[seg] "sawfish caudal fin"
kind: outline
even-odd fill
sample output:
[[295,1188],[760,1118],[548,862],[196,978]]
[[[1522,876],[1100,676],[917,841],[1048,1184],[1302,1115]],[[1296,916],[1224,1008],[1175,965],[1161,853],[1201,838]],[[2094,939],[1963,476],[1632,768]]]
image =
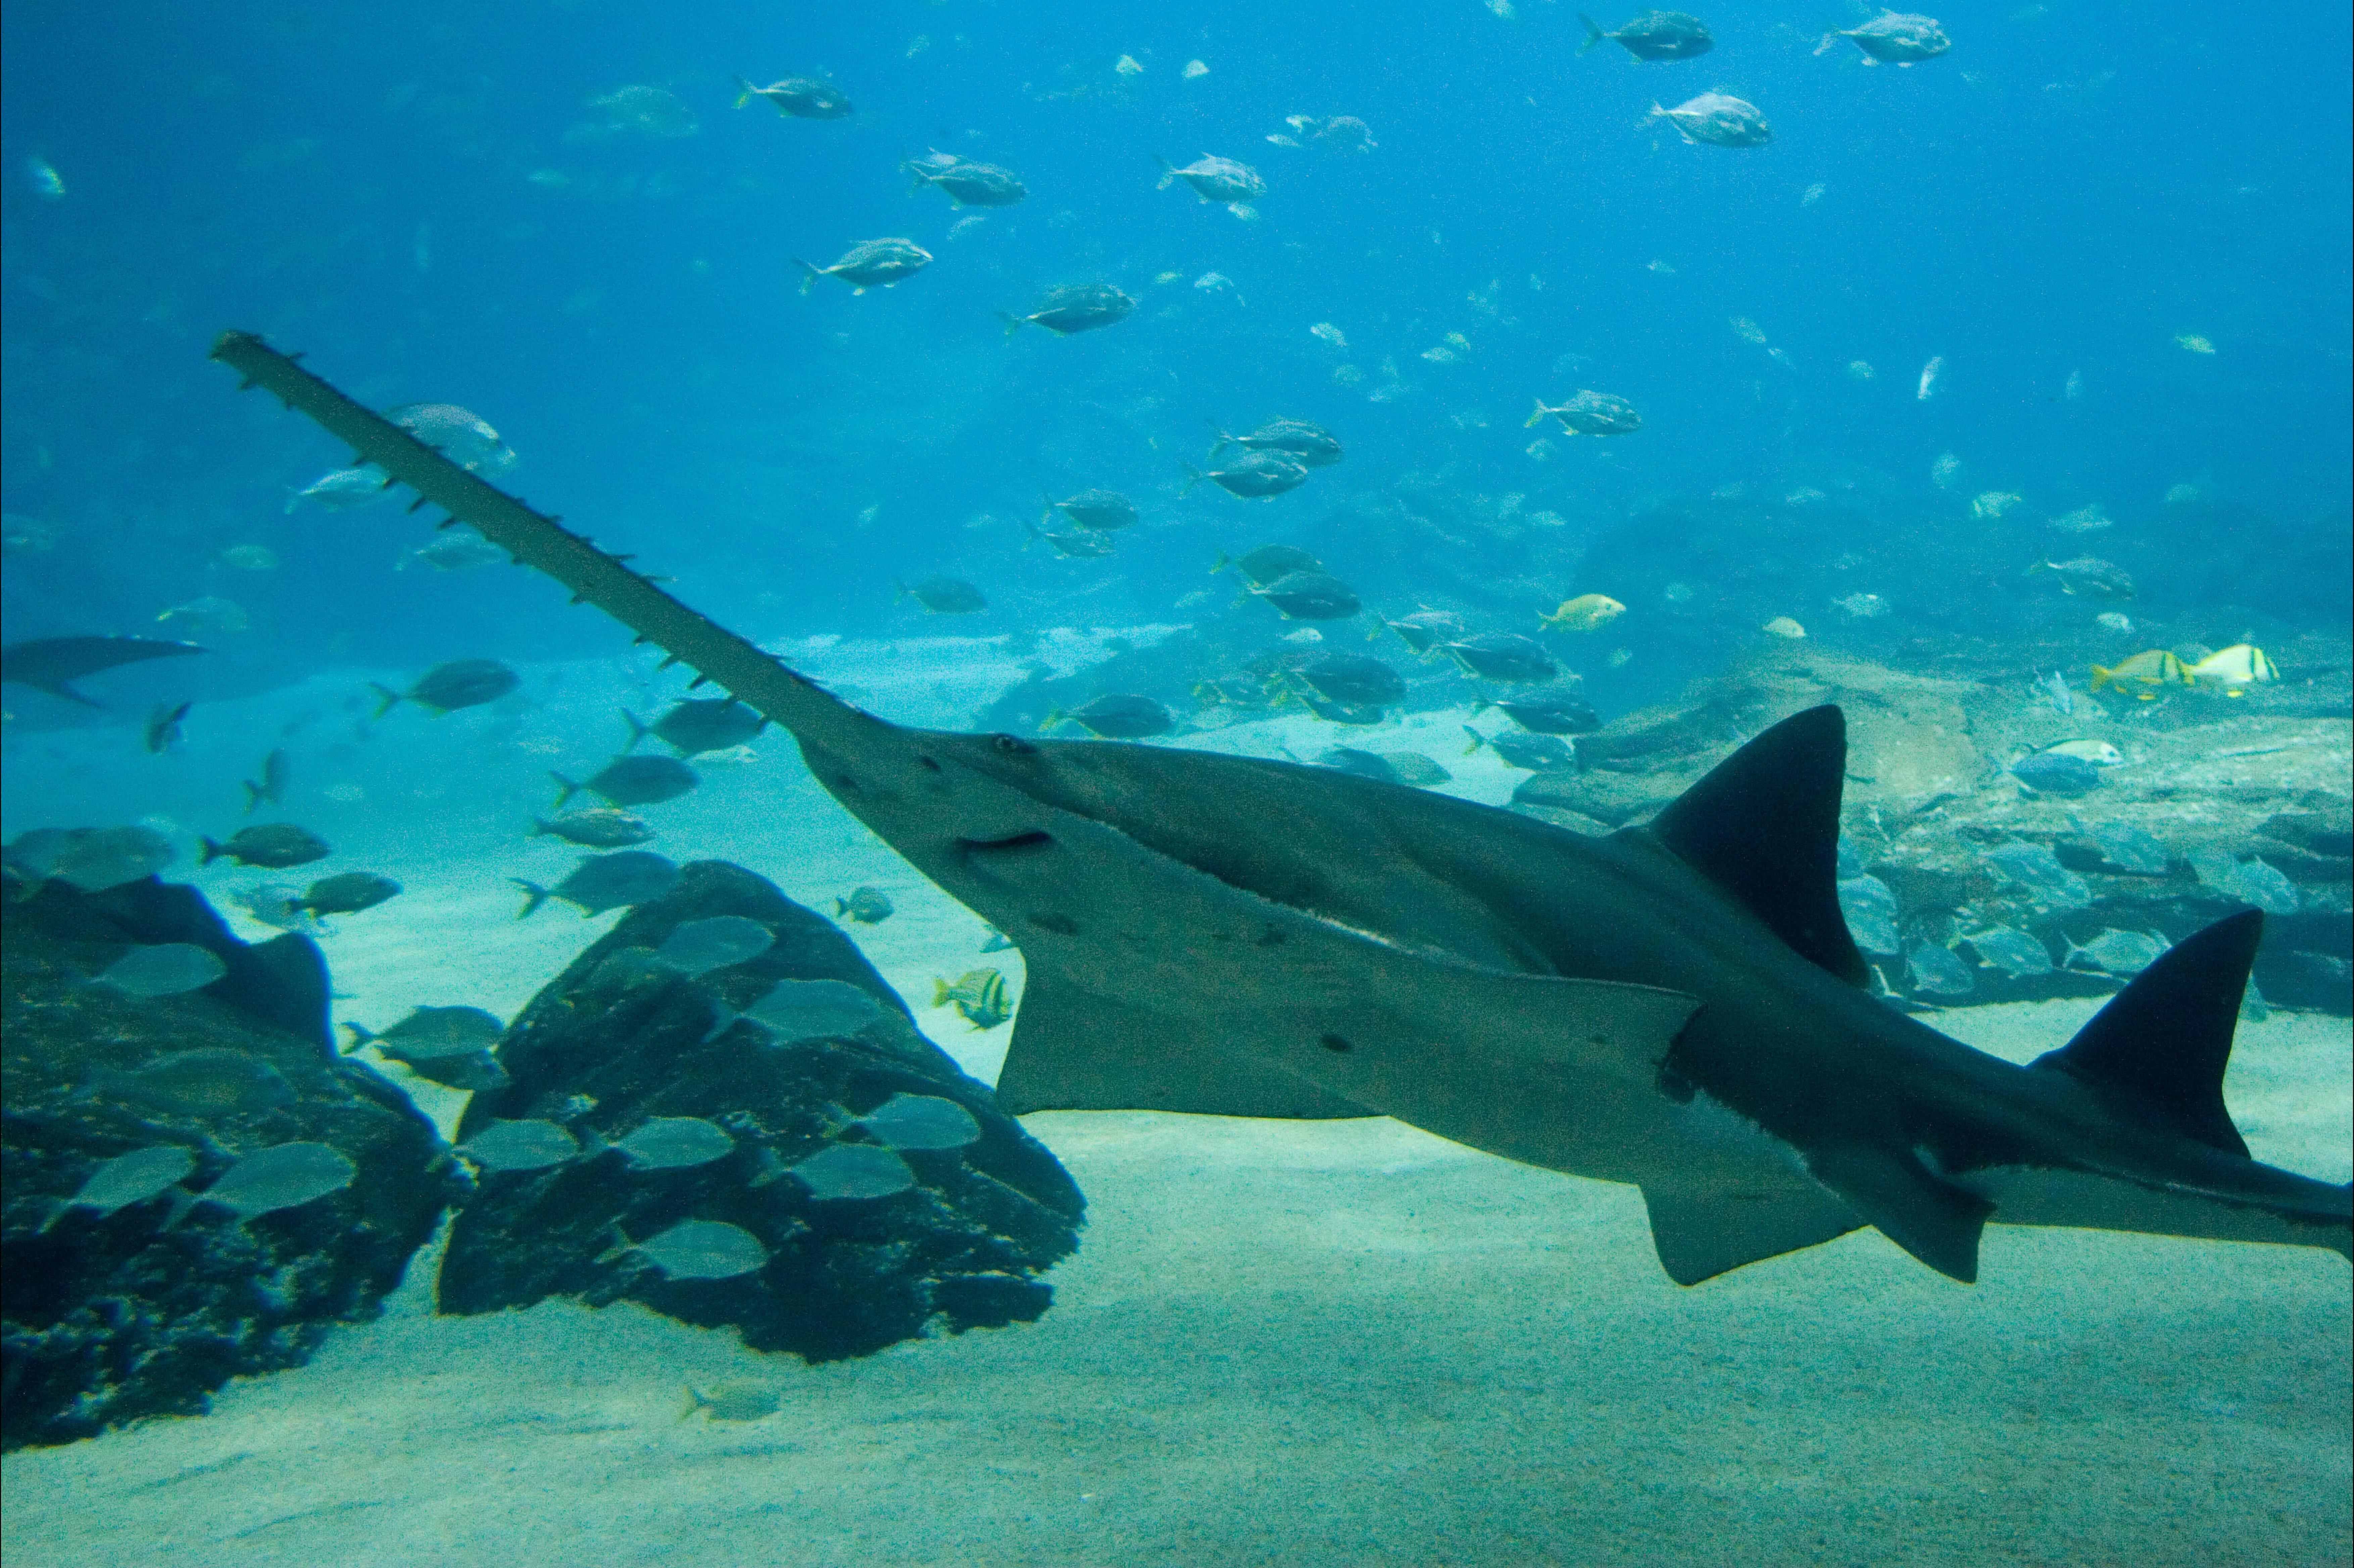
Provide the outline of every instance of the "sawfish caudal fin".
[[1642,830],[1751,911],[1803,958],[1859,988],[1869,984],[1869,971],[1847,928],[1837,895],[1837,843],[1846,753],[1843,713],[1836,706],[1824,705],[1785,719],[1754,738],[1692,786]]
[[2065,1046],[2036,1060],[2034,1067],[2062,1072],[2090,1086],[2124,1117],[2165,1128],[2211,1148],[2245,1157],[2249,1150],[2225,1108],[2221,1089],[2239,1009],[2264,922],[2262,911],[2250,908],[2208,927],[2161,954],[2104,1007]]

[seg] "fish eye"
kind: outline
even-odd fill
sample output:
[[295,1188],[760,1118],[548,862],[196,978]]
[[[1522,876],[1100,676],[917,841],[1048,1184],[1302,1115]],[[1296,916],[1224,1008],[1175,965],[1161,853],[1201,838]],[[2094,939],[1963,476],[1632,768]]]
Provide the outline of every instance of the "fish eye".
[[1038,748],[1030,743],[1012,735],[1000,733],[991,736],[991,743],[999,752],[1009,755],[1024,756],[1036,754]]

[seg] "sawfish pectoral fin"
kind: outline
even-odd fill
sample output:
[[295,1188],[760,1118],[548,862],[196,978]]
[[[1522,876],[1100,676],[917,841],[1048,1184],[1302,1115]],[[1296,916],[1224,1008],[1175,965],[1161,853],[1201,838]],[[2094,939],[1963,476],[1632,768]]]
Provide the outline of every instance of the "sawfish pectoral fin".
[[1794,1188],[1770,1192],[1696,1192],[1649,1184],[1643,1191],[1656,1251],[1662,1267],[1678,1285],[1691,1286],[1744,1265],[1831,1241],[1861,1227],[1866,1222],[1829,1192]]
[[995,1089],[1000,1107],[1013,1115],[1052,1109],[1136,1109],[1240,1117],[1299,1119],[1364,1118],[1381,1114],[1257,1058],[1232,1052],[1214,1021],[1153,1012],[1035,972],[1024,985],[1009,1055]]
[[1917,1260],[1962,1283],[1976,1283],[1979,1238],[1995,1205],[1938,1177],[1917,1156],[1867,1144],[1845,1144],[1806,1150],[1803,1157],[1808,1171],[1863,1218]]

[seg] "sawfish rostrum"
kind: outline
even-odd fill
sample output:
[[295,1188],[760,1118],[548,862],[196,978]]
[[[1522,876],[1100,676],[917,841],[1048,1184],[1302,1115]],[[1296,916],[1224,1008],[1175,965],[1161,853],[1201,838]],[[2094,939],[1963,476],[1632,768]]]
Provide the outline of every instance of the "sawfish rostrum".
[[1639,1186],[1665,1270],[1684,1284],[1872,1225],[1931,1267],[1969,1281],[1986,1224],[2086,1227],[2349,1250],[2349,1190],[2252,1161],[2222,1106],[2221,1077],[2263,914],[2249,910],[2175,944],[2064,1046],[2025,1068],[1970,1049],[1872,997],[1834,886],[1845,722],[1836,707],[1801,712],[1755,738],[1646,826],[1589,839],[1507,811],[1324,768],[1182,749],[907,729],[855,710],[543,515],[446,460],[250,336],[229,334],[213,352],[392,475],[792,733],[818,781],[919,870],[1022,947],[1029,976],[997,1097],[1005,1109],[1136,1108],[1300,1118],[1389,1114],[1449,1139],[1532,1165]]

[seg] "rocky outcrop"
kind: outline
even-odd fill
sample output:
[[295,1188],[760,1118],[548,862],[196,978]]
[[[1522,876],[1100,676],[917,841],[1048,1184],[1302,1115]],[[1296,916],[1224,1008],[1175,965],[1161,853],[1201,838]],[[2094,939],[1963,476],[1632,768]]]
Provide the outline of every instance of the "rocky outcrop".
[[[554,1123],[578,1141],[580,1154],[537,1169],[488,1170],[455,1221],[438,1287],[443,1311],[478,1314],[564,1295],[599,1307],[627,1298],[693,1324],[737,1327],[748,1346],[822,1360],[865,1354],[912,1336],[1036,1319],[1052,1299],[1041,1273],[1076,1247],[1084,1200],[1056,1160],[913,1026],[905,1005],[832,922],[790,901],[759,876],[721,862],[686,865],[673,894],[638,908],[580,955],[518,1018],[497,1051],[510,1085],[473,1097],[461,1126],[461,1143],[505,1120]],[[979,1136],[960,1147],[897,1147],[913,1183],[874,1197],[827,1195],[792,1173],[813,1156],[875,1144],[862,1118],[899,1095],[950,1101],[969,1114]],[[776,940],[758,957],[693,977],[647,959],[681,924],[725,916],[759,923]],[[741,1016],[787,981],[840,981],[872,1001],[864,1020],[802,1038]],[[641,1246],[688,1223],[732,1227],[758,1266],[713,1278],[654,1266]],[[725,1153],[692,1166],[648,1164],[620,1145],[653,1118],[695,1118],[725,1132]]]
[[[5,1063],[5,1210],[0,1210],[0,1270],[5,1270],[5,1392],[0,1427],[6,1446],[67,1442],[143,1415],[198,1413],[228,1379],[302,1364],[334,1325],[374,1317],[441,1213],[452,1176],[440,1139],[398,1090],[365,1066],[338,1059],[328,1044],[326,967],[308,938],[291,934],[252,948],[236,939],[195,888],[145,879],[87,895],[58,880],[29,892],[13,885],[0,911],[0,1063]],[[355,1168],[347,1185],[295,1205],[257,1213],[199,1201],[242,1158],[289,1144],[327,1145]],[[140,944],[202,947],[226,971],[201,990],[147,998],[89,980]],[[139,1199],[116,1207],[71,1202],[105,1163],[143,1150],[165,1171]]]
[[[2354,885],[2347,790],[2354,727],[2343,717],[2344,657],[2311,650],[2283,683],[2238,697],[2178,689],[2154,702],[2076,696],[2067,715],[2036,696],[2031,673],[1956,645],[1930,673],[1901,670],[1853,654],[1804,642],[1757,649],[1671,703],[1628,715],[1576,743],[1580,771],[1533,774],[1516,789],[1515,806],[1575,828],[1617,827],[1646,819],[1760,728],[1808,706],[1835,702],[1847,713],[1850,746],[1843,828],[1851,874],[1872,875],[1893,895],[1896,948],[1871,955],[1891,987],[1948,1004],[2102,992],[2124,979],[2069,955],[2108,931],[2140,932],[2169,943],[2253,901],[2268,911],[2254,983],[2269,1004],[2345,1013],[2354,1010]],[[2109,743],[2121,759],[2079,797],[2037,794],[2006,770],[2010,759],[2070,739]],[[2025,932],[2043,945],[2055,971],[2017,974],[1978,961],[1967,934],[2000,926]],[[1966,993],[1916,989],[1907,959],[1924,942],[1956,950],[1975,982]],[[2126,870],[2100,846],[2102,834],[2136,829],[2160,845],[2164,866]],[[2068,878],[2021,879],[2000,863],[2018,844],[2046,850]]]

